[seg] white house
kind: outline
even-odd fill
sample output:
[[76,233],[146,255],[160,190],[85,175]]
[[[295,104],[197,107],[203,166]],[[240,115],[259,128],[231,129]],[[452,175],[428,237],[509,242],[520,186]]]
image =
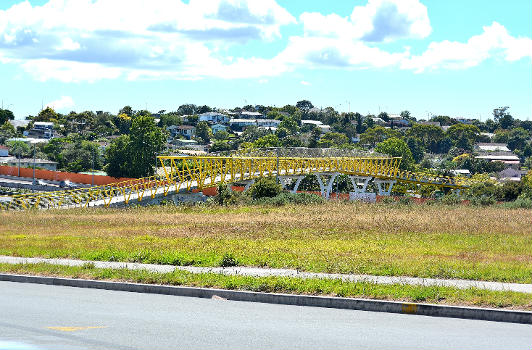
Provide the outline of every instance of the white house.
[[199,121],[203,121],[214,124],[219,123],[228,123],[230,119],[230,117],[226,115],[216,112],[207,112],[199,115]]
[[245,111],[241,111],[240,116],[242,117],[240,118],[253,119],[262,118],[263,116],[261,113],[257,112]]
[[271,128],[277,128],[281,122],[280,120],[272,119],[258,119],[257,122],[258,127]]
[[227,131],[228,126],[221,124],[213,124],[211,128],[213,134],[215,134],[221,131]]
[[231,119],[229,123],[230,127],[235,130],[240,131],[244,129],[246,127],[254,125],[257,125],[257,120],[255,119]]
[[511,151],[507,146],[507,144],[501,143],[479,143],[475,145],[475,147],[478,151],[485,152],[511,152]]

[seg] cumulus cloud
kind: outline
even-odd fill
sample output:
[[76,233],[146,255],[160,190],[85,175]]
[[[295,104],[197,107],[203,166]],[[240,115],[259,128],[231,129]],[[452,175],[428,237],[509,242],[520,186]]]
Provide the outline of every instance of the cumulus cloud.
[[515,37],[510,35],[504,26],[494,21],[490,26],[484,26],[482,34],[471,37],[467,42],[445,41],[431,43],[426,51],[420,55],[410,57],[402,62],[401,67],[405,69],[412,69],[419,73],[429,69],[436,69],[440,68],[449,69],[463,69],[479,65],[482,62],[492,57],[499,57],[508,61],[515,61],[524,58],[532,58],[532,39],[523,37]]
[[[0,61],[18,64],[40,80],[57,79],[63,81],[92,81],[120,76],[132,78],[141,76],[194,78],[203,76],[202,69],[213,71],[207,67],[200,67],[200,63],[213,65],[219,69],[225,58],[216,54],[220,49],[236,43],[244,43],[250,40],[272,40],[280,36],[280,26],[296,22],[295,18],[273,0],[191,0],[187,3],[177,0],[155,0],[148,3],[142,0],[51,0],[42,6],[32,6],[27,0],[0,12]],[[215,76],[226,74],[222,71],[214,71]]]
[[451,69],[472,67],[492,57],[513,61],[532,56],[532,39],[524,37],[514,37],[501,25],[495,22],[465,42],[447,41],[429,43],[426,51],[418,55],[412,55],[409,48],[391,52],[383,43],[403,39],[424,39],[432,32],[426,7],[417,0],[369,0],[364,6],[355,6],[350,16],[344,17],[337,14],[303,13],[299,18],[303,28],[302,35],[289,37],[285,47],[270,58],[228,55],[233,46],[244,45],[252,40],[268,42],[281,37],[280,27],[298,22],[291,14],[273,0],[155,0],[148,3],[144,0],[49,0],[44,6],[32,6],[27,0],[0,12],[0,62],[18,65],[39,81],[56,80],[64,82],[91,82],[103,79],[200,79],[208,76],[229,79],[248,78],[261,79],[282,74],[299,68],[378,69],[389,67],[422,72],[432,69]]
[[305,81],[301,81],[300,84],[305,86],[309,86],[312,84],[309,82]]
[[379,42],[407,38],[426,38],[432,31],[426,7],[417,0],[369,0],[365,6],[355,6],[349,18],[341,17],[335,14],[325,15],[318,13],[304,13],[300,16],[306,35],[313,36],[322,36],[361,40],[367,42]]
[[75,106],[74,100],[69,96],[62,96],[62,97],[46,104],[46,107],[50,107],[54,109],[55,110],[63,110]]

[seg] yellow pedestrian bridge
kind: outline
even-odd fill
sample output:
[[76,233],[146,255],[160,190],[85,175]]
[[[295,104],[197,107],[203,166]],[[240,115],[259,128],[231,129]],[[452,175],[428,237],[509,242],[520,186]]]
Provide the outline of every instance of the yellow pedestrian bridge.
[[221,183],[245,183],[247,188],[256,179],[262,177],[277,177],[283,187],[292,186],[292,193],[297,191],[302,179],[308,175],[316,175],[323,196],[328,198],[332,190],[334,181],[338,175],[347,175],[352,183],[355,194],[365,194],[369,183],[372,179],[379,195],[390,195],[393,185],[397,183],[407,184],[411,187],[432,186],[436,189],[448,188],[458,191],[468,187],[468,179],[460,177],[448,177],[422,172],[412,172],[399,169],[401,158],[397,157],[277,157],[230,156],[232,157],[159,156],[160,168],[157,175],[100,186],[59,191],[4,196],[0,196],[0,210],[13,210],[86,207],[100,206],[107,207],[141,202],[150,198],[165,197],[172,193],[190,192],[215,186]]

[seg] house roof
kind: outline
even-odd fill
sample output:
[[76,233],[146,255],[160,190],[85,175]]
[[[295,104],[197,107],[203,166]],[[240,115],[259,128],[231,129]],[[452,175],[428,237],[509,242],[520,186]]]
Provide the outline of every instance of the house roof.
[[180,125],[176,127],[178,128],[176,129],[187,130],[192,130],[196,128],[194,126],[186,125]]
[[475,146],[479,149],[483,151],[504,151],[509,152],[510,150],[507,146],[507,144],[501,143],[479,143]]
[[256,120],[254,119],[232,119],[231,118],[230,123],[256,123]]

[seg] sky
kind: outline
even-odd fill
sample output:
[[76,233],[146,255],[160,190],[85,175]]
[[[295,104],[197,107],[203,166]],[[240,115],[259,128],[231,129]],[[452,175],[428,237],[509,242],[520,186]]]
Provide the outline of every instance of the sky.
[[171,111],[186,103],[222,108],[260,104],[280,107],[304,99],[310,100],[316,107],[332,107],[342,112],[359,112],[363,114],[398,113],[407,109],[417,119],[426,119],[433,114],[487,120],[495,107],[509,106],[511,115],[522,120],[532,119],[532,1],[438,0],[181,0],[0,0],[0,96],[2,107],[13,111],[17,119],[37,114],[43,106],[51,106],[61,113],[102,110],[114,113],[126,105],[155,112],[162,110]]

